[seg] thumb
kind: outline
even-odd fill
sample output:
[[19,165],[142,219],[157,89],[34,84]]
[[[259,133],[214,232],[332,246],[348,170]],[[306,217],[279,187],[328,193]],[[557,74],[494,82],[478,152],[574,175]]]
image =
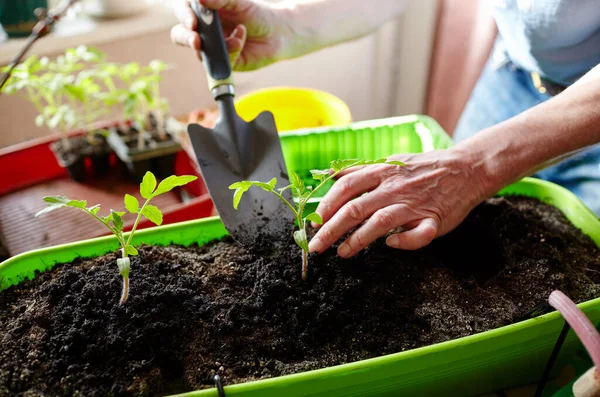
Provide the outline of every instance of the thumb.
[[426,218],[413,228],[390,236],[386,239],[386,243],[389,247],[407,250],[417,250],[429,244],[436,237],[438,230],[437,222],[432,218]]
[[247,30],[244,25],[237,25],[230,35],[225,39],[225,41],[229,55],[230,63],[234,68],[240,57],[242,51],[246,42],[247,34]]

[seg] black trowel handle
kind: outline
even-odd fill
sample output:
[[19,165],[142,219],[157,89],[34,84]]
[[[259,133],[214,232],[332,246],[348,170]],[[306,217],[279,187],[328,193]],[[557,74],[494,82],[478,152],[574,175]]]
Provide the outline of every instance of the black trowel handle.
[[206,8],[200,4],[199,0],[191,0],[191,6],[198,19],[197,31],[201,39],[201,55],[206,69],[210,89],[216,98],[215,89],[220,86],[229,86],[224,90],[219,90],[221,94],[225,92],[233,90],[233,84],[232,71],[219,17],[217,11]]

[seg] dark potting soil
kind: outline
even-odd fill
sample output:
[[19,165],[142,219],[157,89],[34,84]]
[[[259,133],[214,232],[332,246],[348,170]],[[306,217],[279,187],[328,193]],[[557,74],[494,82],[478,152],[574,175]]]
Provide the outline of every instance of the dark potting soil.
[[301,281],[300,253],[292,240],[273,252],[253,253],[240,248],[228,238],[200,247],[141,247],[132,261],[130,300],[125,306],[119,306],[120,280],[115,264],[117,253],[63,265],[0,294],[0,395],[94,396],[159,395],[212,387],[212,375],[219,371],[226,385],[314,369],[397,352],[473,334],[518,321],[525,312],[546,300],[551,290],[559,288],[577,302],[597,297],[600,290],[600,251],[589,238],[571,226],[559,211],[530,198],[493,198],[476,208],[458,229],[423,249],[413,252],[388,249],[382,239],[351,260],[337,257],[334,248],[320,255],[311,255],[308,281]]
[[[150,125],[150,130],[146,132],[146,136],[144,138],[144,148],[150,148],[157,143],[172,141],[176,141],[172,134],[168,131],[163,135],[159,134],[158,132],[156,120],[152,114],[149,115]],[[119,129],[118,133],[122,138],[129,149],[138,149],[138,130],[134,127],[130,127],[127,129]]]

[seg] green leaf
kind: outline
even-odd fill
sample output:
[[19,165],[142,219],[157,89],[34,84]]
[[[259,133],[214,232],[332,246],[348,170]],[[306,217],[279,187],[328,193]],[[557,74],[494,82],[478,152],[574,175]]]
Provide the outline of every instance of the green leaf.
[[39,211],[35,214],[35,217],[37,217],[41,215],[52,211],[59,208],[65,207],[65,205],[61,204],[49,204],[43,209]]
[[238,209],[239,203],[244,193],[250,189],[250,187],[255,186],[262,188],[263,190],[272,192],[274,189],[277,182],[276,178],[273,178],[267,183],[256,181],[242,181],[233,183],[229,187],[230,191],[235,189],[233,200],[234,209]]
[[288,189],[292,188],[292,185],[288,185],[288,186],[281,188],[280,188],[276,190],[280,193],[278,194],[284,194],[282,193]]
[[54,210],[59,208],[66,207],[72,207],[76,208],[85,209],[87,202],[84,200],[72,200],[64,196],[47,196],[42,199],[47,203],[47,207],[41,210],[35,215],[36,217],[40,215]]
[[382,164],[384,163],[394,165],[404,166],[405,164],[399,161],[392,160],[388,161],[384,158],[373,160],[355,159],[335,160],[331,162],[331,168],[336,172],[338,172],[355,166],[366,165]]
[[304,189],[304,183],[300,176],[295,172],[290,170],[289,172],[290,180],[291,184],[296,196],[300,196],[303,193]]
[[98,204],[91,207],[87,208],[88,211],[95,215],[99,212],[100,208],[100,204]]
[[82,209],[86,208],[87,204],[87,201],[83,200],[70,200],[66,205],[70,207],[73,207]]
[[306,232],[303,228],[294,232],[294,239],[298,246],[303,250],[307,252],[308,252],[308,241]]
[[113,217],[113,213],[115,213],[120,216],[122,217],[125,213],[124,211],[114,211],[110,210],[113,211],[105,218],[109,220],[107,221],[112,221]]
[[197,176],[184,175],[182,176],[170,176],[161,181],[156,190],[151,197],[155,197],[159,195],[170,191],[174,188],[180,186],[186,185],[188,183],[197,179]]
[[42,214],[47,213],[59,208],[66,207],[66,205],[70,200],[63,196],[49,196],[42,199],[48,204],[45,208],[39,211],[35,214],[35,218]]
[[64,196],[47,196],[43,198],[44,201],[48,203],[61,203],[66,205],[71,200]]
[[117,231],[122,232],[124,224],[122,219],[121,216],[125,213],[123,212],[118,212],[111,210],[111,214],[110,214],[112,222]]
[[136,248],[130,245],[126,245],[125,250],[125,252],[129,255],[135,256],[138,255],[138,252]]
[[85,100],[84,90],[80,87],[74,86],[76,85],[66,84],[64,88],[67,93],[74,98],[80,100],[78,101],[84,102]]
[[60,122],[62,118],[62,113],[58,112],[57,111],[47,123],[48,127],[52,129],[56,128]]
[[139,73],[140,69],[140,67],[138,63],[132,62],[133,63],[126,64],[121,70],[121,77],[126,80],[127,80],[131,79],[134,75]]
[[235,190],[233,198],[233,206],[235,210],[237,210],[239,205],[239,203],[244,193],[249,190],[249,189],[252,185],[251,183],[243,184],[243,182],[238,182],[233,184],[229,187],[230,189],[235,188]]
[[42,114],[38,114],[35,119],[35,123],[37,127],[42,127],[44,124],[45,120],[43,115]]
[[156,73],[160,73],[165,70],[168,69],[168,66],[164,61],[156,59],[151,61],[150,62],[148,66],[152,72]]
[[391,160],[389,161],[384,162],[387,164],[401,166],[405,166],[405,163],[398,161]]
[[163,215],[161,211],[155,206],[151,205],[147,205],[143,208],[142,213],[142,215],[152,222],[157,225],[161,225],[163,220]]
[[143,198],[148,199],[152,198],[152,196],[157,184],[157,181],[153,173],[147,171],[143,178],[143,179],[140,185],[140,193]]
[[138,213],[139,211],[139,203],[137,199],[133,196],[126,194],[124,198],[124,203],[127,210],[132,213]]
[[314,222],[318,224],[323,224],[323,222],[322,217],[317,213],[315,212],[310,214],[305,218],[306,220]]
[[330,167],[335,171],[333,172],[338,172],[350,167],[358,165],[360,165],[365,162],[358,159],[347,159],[345,160],[333,160],[330,165]]
[[329,176],[329,170],[310,170],[313,179],[314,179],[318,181],[321,181],[325,179]]

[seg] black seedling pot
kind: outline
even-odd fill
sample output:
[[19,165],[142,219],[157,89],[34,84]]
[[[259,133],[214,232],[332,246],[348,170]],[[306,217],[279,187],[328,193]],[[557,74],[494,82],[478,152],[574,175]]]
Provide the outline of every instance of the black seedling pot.
[[88,145],[87,147],[88,157],[90,158],[94,176],[99,177],[105,176],[109,173],[111,165],[110,164],[110,155],[112,151],[111,147],[108,144],[105,137],[100,134],[94,134],[94,142],[87,141]]
[[176,153],[181,150],[181,145],[172,135],[167,134],[168,139],[162,141],[158,141],[154,139],[148,139],[144,148],[140,149],[137,146],[137,134],[129,134],[119,133],[116,129],[112,129],[107,137],[107,142],[114,151],[119,159],[126,165],[128,171],[134,182],[139,183],[146,171],[151,171],[161,178],[164,178],[173,174]]
[[66,168],[70,178],[75,181],[82,182],[85,180],[86,171],[85,166],[85,158],[81,153],[77,151],[77,138],[68,138],[73,144],[73,149],[69,150],[66,150],[63,145],[63,141],[59,140],[51,144],[50,147],[61,167]]

